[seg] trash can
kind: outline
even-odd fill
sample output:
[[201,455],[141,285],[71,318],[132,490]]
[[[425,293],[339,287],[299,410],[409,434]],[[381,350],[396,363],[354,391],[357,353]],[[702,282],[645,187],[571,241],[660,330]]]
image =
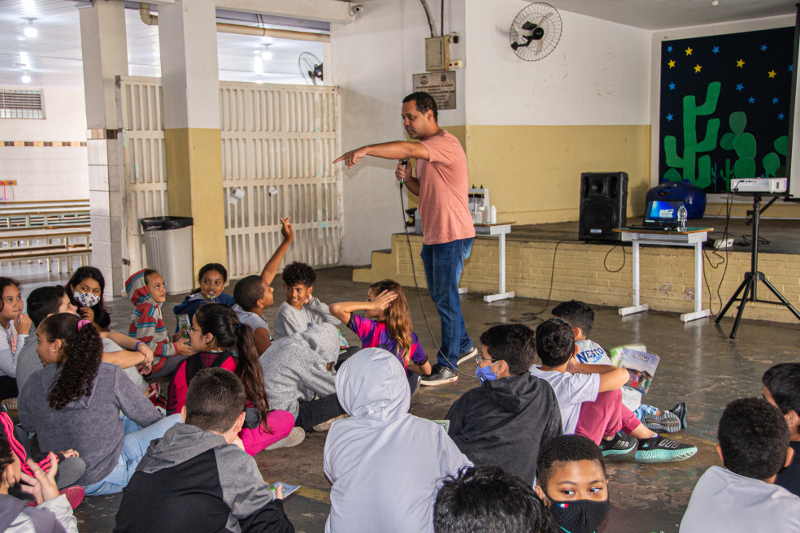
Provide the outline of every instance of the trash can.
[[144,235],[147,260],[147,267],[156,270],[163,276],[167,290],[167,294],[171,295],[189,292],[193,287],[193,264],[192,235],[193,217],[185,217],[161,216],[140,219]]

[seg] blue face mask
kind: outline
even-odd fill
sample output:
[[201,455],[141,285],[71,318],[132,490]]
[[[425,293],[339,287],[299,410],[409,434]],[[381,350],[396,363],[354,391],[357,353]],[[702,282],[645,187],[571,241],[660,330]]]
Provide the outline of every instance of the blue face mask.
[[477,366],[475,373],[479,379],[481,383],[483,383],[488,380],[491,381],[495,380],[499,377],[491,369],[491,365],[484,367]]

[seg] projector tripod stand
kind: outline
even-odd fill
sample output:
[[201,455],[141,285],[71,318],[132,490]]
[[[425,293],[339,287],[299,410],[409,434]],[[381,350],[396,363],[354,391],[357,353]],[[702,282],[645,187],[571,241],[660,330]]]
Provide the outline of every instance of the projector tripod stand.
[[[744,279],[733,295],[718,315],[715,321],[717,325],[736,300],[741,302],[738,309],[730,336],[734,340],[747,302],[760,302],[786,306],[800,321],[800,314],[782,294],[769,282],[764,274],[758,271],[758,248],[760,215],[767,208],[780,196],[787,196],[786,194],[776,195],[757,193],[736,193],[740,195],[753,196],[753,210],[746,213],[752,217],[751,270],[744,275]],[[763,282],[767,287],[780,301],[761,300],[757,298],[757,289],[759,281]],[[763,196],[773,196],[772,200],[763,208],[759,207]],[[744,291],[740,300],[739,295]]]

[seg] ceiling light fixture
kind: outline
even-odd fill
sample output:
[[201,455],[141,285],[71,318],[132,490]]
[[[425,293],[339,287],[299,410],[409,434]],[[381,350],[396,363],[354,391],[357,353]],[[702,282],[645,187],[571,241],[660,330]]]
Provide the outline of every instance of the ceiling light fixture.
[[711,5],[715,7],[719,5],[719,0],[712,0]]
[[38,31],[33,25],[35,18],[25,18],[30,24],[24,28],[23,32],[26,37],[30,38],[34,38],[38,36]]
[[31,78],[28,73],[27,70],[21,77],[21,81],[26,84],[30,83],[31,82]]
[[261,58],[264,60],[271,60],[273,56],[273,54],[269,49],[270,44],[264,44],[266,50],[261,53]]

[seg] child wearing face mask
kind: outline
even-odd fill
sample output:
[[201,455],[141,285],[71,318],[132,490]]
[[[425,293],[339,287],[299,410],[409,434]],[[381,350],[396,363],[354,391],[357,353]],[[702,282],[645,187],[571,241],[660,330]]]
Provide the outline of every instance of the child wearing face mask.
[[71,302],[77,309],[82,318],[89,321],[98,331],[108,332],[111,319],[109,312],[104,303],[103,298],[105,283],[104,278],[100,270],[94,267],[87,266],[77,269],[65,287]]
[[540,449],[537,464],[537,482],[535,491],[548,507],[553,518],[563,533],[595,533],[605,519],[610,509],[607,480],[602,452],[598,446],[588,438],[577,435],[565,435],[551,438]]

